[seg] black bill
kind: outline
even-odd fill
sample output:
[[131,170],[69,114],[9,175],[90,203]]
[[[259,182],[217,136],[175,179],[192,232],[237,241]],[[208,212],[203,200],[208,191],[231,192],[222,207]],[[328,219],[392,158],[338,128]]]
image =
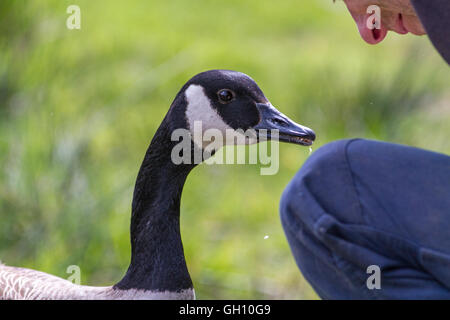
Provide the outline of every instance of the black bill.
[[[253,128],[258,131],[258,135],[262,130],[267,130],[267,139],[277,139],[271,135],[271,130],[278,130],[278,141],[286,142],[308,146],[312,145],[316,137],[315,132],[311,129],[296,123],[280,112],[270,104],[257,103],[256,105],[260,114],[260,122]],[[257,137],[264,141],[264,135],[262,135]]]

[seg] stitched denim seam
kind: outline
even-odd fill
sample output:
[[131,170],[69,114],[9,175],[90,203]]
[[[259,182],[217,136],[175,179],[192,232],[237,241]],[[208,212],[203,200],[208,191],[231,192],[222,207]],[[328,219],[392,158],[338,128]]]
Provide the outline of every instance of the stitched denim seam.
[[344,152],[346,165],[347,165],[354,192],[358,202],[359,208],[359,213],[367,226],[367,217],[364,215],[360,198],[360,195],[357,189],[355,179],[354,173],[349,160],[348,149],[349,145],[354,142],[358,141],[363,139],[353,139],[349,140],[347,144],[346,143]]

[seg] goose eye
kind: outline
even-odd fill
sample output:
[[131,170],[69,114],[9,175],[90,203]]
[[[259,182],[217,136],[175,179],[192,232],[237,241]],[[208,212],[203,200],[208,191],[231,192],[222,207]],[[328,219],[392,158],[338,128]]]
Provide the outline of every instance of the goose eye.
[[231,90],[227,89],[220,89],[217,94],[220,102],[225,104],[230,102],[232,101],[234,97],[234,93]]

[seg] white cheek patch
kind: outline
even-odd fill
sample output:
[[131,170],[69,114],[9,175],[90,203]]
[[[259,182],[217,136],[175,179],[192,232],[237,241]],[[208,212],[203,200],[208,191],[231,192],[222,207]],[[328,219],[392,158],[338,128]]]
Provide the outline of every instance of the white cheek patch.
[[198,85],[190,85],[185,92],[187,102],[187,106],[186,115],[190,129],[193,130],[195,121],[200,121],[202,124],[203,131],[210,129],[218,129],[223,132],[227,129],[233,129],[228,125],[226,124],[214,108],[213,108],[209,99],[206,95],[202,86]]
[[[212,106],[210,100],[206,95],[202,86],[193,84],[188,87],[185,92],[186,101],[187,101],[186,117],[193,140],[199,147],[204,148],[208,145],[210,140],[204,141],[202,140],[205,135],[205,131],[209,130],[210,134],[219,131],[224,139],[223,144],[248,144],[250,141],[245,142],[245,136],[232,128],[227,124]],[[243,143],[238,143],[234,142],[234,139],[226,139],[228,130],[228,136],[231,132],[239,138],[238,141],[243,141]],[[197,132],[200,125],[201,123],[201,132]],[[228,143],[228,140],[233,140]]]

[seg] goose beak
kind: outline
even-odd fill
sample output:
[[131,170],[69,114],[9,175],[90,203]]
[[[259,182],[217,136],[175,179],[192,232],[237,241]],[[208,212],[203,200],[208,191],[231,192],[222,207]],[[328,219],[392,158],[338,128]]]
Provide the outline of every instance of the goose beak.
[[265,138],[259,135],[261,129],[267,130],[267,139],[276,138],[271,136],[271,130],[279,130],[278,140],[280,141],[297,144],[305,146],[309,146],[312,145],[316,137],[315,132],[311,129],[296,123],[280,112],[270,104],[258,103],[256,105],[260,115],[260,121],[257,125],[253,127],[258,133],[258,138],[262,140]]

